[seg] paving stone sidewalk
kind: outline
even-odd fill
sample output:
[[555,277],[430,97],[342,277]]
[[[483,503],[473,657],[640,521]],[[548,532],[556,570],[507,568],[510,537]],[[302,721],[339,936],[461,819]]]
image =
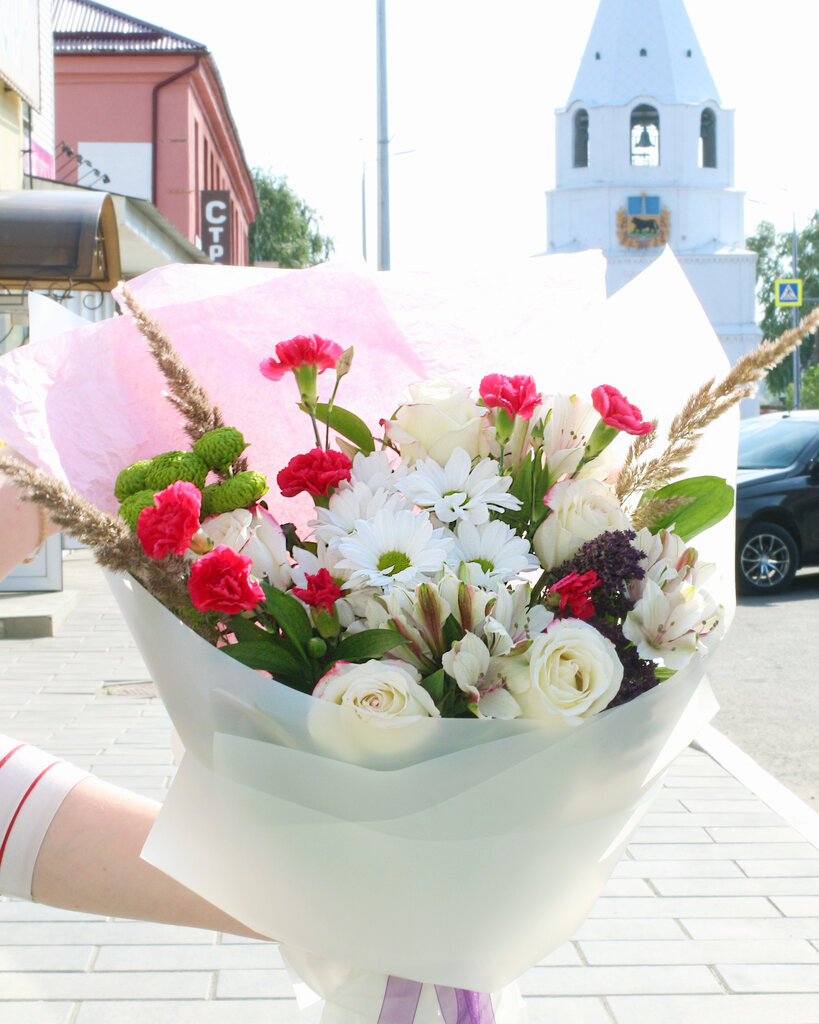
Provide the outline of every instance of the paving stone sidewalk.
[[[574,938],[525,975],[520,983],[534,1024],[819,1024],[819,834],[814,813],[773,786],[747,784],[702,749],[690,748],[673,765],[663,789],[593,911]],[[69,913],[13,900],[0,900],[0,1022],[7,1024],[271,1024],[299,1019],[277,946],[207,932]],[[109,780],[161,800],[173,775],[169,720],[159,700],[144,685],[148,676],[100,573],[84,550],[66,557],[64,586],[79,593],[76,605],[54,638],[0,641],[0,730],[51,750]]]

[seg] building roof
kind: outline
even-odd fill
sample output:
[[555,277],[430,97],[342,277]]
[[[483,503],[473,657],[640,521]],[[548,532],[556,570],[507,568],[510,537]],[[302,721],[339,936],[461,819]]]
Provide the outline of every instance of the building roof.
[[105,6],[92,0],[54,0],[52,23],[55,54],[98,53],[140,53],[156,51],[167,53],[190,52],[207,52],[207,47],[198,42]]
[[719,95],[682,0],[601,0],[567,107],[578,100],[589,106],[618,106],[627,104],[639,96],[648,96],[666,104],[713,102],[720,103]]

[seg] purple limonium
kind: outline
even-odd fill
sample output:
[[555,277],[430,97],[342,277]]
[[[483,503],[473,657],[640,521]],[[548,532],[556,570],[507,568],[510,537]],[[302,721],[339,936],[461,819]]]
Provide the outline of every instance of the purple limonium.
[[619,659],[623,666],[623,676],[619,690],[608,706],[613,707],[624,704],[657,685],[660,681],[656,674],[656,666],[654,662],[645,660],[640,657],[636,647],[623,635],[621,627],[617,622],[593,619],[589,623],[614,644]]
[[546,586],[551,586],[574,571],[579,575],[593,571],[600,582],[594,593],[594,607],[597,617],[623,618],[635,605],[628,592],[627,581],[643,579],[645,572],[639,563],[646,555],[631,543],[636,536],[633,530],[605,531],[583,545],[574,555],[549,571]]

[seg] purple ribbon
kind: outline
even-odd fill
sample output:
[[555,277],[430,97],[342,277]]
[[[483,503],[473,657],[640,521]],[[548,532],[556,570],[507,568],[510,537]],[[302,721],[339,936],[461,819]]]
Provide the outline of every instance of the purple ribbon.
[[[445,1024],[495,1024],[494,1013],[489,993],[436,985],[435,990]],[[423,984],[389,975],[379,1017],[378,1024],[413,1024]]]

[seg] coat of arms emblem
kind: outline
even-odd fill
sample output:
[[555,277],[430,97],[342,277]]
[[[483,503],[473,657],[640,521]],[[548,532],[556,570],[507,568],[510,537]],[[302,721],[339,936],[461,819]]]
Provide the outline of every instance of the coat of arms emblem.
[[660,198],[643,193],[639,196],[633,196],[628,198],[626,207],[620,208],[617,213],[617,233],[620,244],[632,248],[659,247],[668,241],[670,224],[669,211],[661,207]]

